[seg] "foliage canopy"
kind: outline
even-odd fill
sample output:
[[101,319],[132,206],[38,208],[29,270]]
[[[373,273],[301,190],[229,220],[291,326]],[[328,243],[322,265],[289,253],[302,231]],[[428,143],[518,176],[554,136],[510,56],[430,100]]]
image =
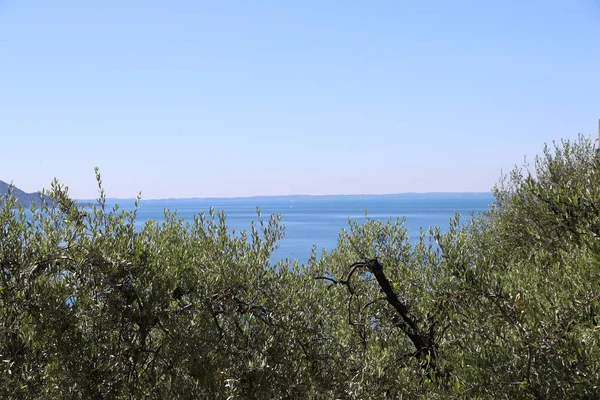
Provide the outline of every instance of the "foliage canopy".
[[412,246],[402,220],[350,222],[349,229],[341,232],[336,250],[313,256],[305,266],[291,261],[270,264],[270,256],[285,233],[278,216],[257,220],[246,233],[234,234],[227,227],[225,214],[211,210],[187,223],[168,210],[163,221],[147,221],[142,229],[135,229],[136,210],[107,209],[102,183],[97,173],[100,196],[93,208],[82,208],[70,198],[66,187],[55,181],[47,194],[53,200],[25,210],[8,194],[0,210],[0,398],[19,399],[173,398],[246,399],[306,398],[318,399],[467,398],[498,399],[599,398],[600,366],[600,161],[590,140],[581,136],[576,142],[563,141],[545,149],[532,167],[516,168],[494,187],[495,202],[487,212],[461,221],[456,216],[445,234],[439,228],[422,231],[418,243]]

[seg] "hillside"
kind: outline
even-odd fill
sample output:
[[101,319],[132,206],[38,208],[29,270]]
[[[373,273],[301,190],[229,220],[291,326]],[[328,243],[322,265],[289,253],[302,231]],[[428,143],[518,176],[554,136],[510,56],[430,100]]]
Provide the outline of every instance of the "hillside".
[[[40,197],[40,193],[38,192],[31,193],[27,193],[20,189],[14,186],[13,192],[13,196],[17,198],[22,206],[26,208],[30,207],[33,201],[39,203]],[[9,191],[10,184],[0,180],[0,196],[5,194]]]

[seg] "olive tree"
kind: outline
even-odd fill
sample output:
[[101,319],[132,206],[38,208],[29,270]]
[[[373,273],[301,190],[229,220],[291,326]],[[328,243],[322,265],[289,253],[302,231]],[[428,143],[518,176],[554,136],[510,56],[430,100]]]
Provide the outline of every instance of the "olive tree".
[[371,220],[362,225],[352,221],[350,232],[341,233],[338,248],[321,261],[325,270],[322,276],[317,277],[346,298],[347,325],[353,328],[351,340],[357,355],[356,364],[364,374],[355,376],[363,389],[379,395],[389,394],[428,398],[452,396],[474,398],[598,398],[600,377],[600,291],[599,244],[600,162],[591,140],[581,137],[575,142],[563,141],[545,149],[532,170],[527,166],[515,169],[494,188],[495,201],[488,211],[461,221],[458,216],[452,220],[448,231],[431,230],[412,247],[401,221],[382,222]]
[[66,187],[56,182],[32,209],[24,210],[10,194],[2,199],[0,210],[0,398],[92,398],[323,399],[468,398],[497,399],[598,398],[600,377],[600,160],[591,141],[581,136],[577,141],[563,141],[546,148],[533,165],[515,168],[494,187],[495,200],[487,212],[452,219],[447,230],[432,228],[418,232],[418,240],[412,241],[402,219],[354,221],[340,235],[336,249],[318,254],[316,248],[306,265],[290,259],[274,265],[269,259],[285,233],[277,215],[264,220],[260,214],[247,231],[235,232],[228,228],[225,214],[211,210],[186,222],[166,209],[163,221],[147,221],[136,229],[138,202],[130,212],[108,207],[98,173],[99,199],[91,206],[82,206],[70,198]]

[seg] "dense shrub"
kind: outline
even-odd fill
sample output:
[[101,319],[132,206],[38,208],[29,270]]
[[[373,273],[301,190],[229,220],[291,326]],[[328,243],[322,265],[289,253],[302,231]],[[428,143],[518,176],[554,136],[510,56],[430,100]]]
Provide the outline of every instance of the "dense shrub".
[[53,200],[26,211],[7,195],[0,210],[0,397],[18,399],[93,398],[255,398],[371,399],[394,398],[486,398],[493,399],[598,398],[600,377],[600,187],[600,162],[589,139],[581,137],[575,142],[564,141],[545,150],[532,169],[516,168],[494,188],[495,202],[488,212],[464,220],[452,219],[448,233],[435,228],[422,233],[417,245],[411,245],[402,220],[350,222],[349,230],[341,232],[337,249],[317,257],[316,252],[305,266],[289,260],[272,266],[270,256],[284,233],[276,215],[265,220],[259,215],[247,233],[234,234],[227,228],[225,215],[211,211],[188,224],[167,210],[163,222],[149,221],[140,229],[135,229],[136,212],[107,209],[99,175],[100,198],[94,208],[81,207],[68,196],[67,188],[55,182],[48,194]]

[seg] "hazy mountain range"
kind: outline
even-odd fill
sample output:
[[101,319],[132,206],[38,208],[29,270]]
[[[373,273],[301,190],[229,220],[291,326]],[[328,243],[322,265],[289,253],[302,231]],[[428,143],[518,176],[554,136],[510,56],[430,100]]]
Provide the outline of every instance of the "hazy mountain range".
[[[26,208],[30,207],[32,202],[34,201],[39,204],[40,202],[40,192],[28,193],[18,188],[13,186],[13,196],[17,198],[21,205]],[[8,192],[11,185],[5,182],[0,180],[0,196],[4,195]]]

